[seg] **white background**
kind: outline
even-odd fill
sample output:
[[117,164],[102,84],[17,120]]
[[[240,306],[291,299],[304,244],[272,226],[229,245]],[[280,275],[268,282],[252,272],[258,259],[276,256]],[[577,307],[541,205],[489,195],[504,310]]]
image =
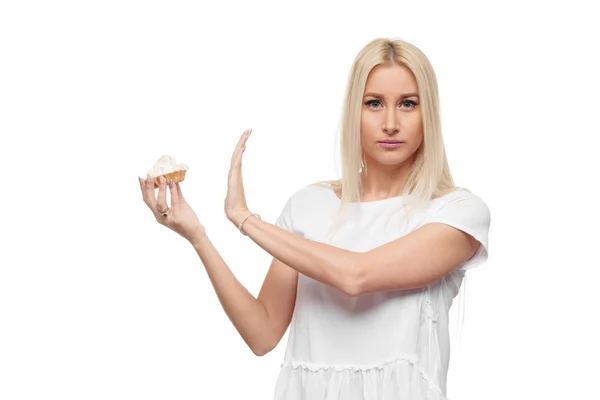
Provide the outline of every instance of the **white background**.
[[235,229],[222,212],[230,157],[242,131],[253,128],[244,157],[244,178],[249,207],[273,223],[290,195],[313,181],[338,178],[336,146],[344,90],[352,61],[362,47],[376,37],[404,38],[422,49],[434,66],[440,87],[443,131],[450,166],[457,185],[467,187],[484,199],[492,212],[489,261],[468,274],[465,323],[460,344],[454,335],[458,301],[452,308],[451,327],[453,346],[448,383],[449,399],[585,398],[596,392],[600,331],[597,326],[598,262],[598,100],[597,19],[587,2],[427,2],[423,1],[295,2],[102,1],[5,1],[0,4],[0,125],[2,162],[0,300],[0,399],[271,399],[287,341],[287,333],[275,350],[260,359],[251,353],[222,310],[198,256],[185,240],[157,223],[142,200],[137,179],[164,153],[191,167],[181,188],[239,281],[257,296],[272,257]]

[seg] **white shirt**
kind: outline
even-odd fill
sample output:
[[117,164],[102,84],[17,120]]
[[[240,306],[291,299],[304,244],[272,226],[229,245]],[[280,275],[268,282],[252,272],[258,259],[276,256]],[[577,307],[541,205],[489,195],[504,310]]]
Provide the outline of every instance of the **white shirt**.
[[466,270],[483,263],[488,258],[488,234],[491,215],[486,204],[477,196],[462,188],[429,202],[427,206],[408,220],[402,207],[403,197],[351,204],[350,214],[334,236],[327,234],[341,201],[332,190],[318,185],[310,185],[292,194],[275,224],[281,228],[303,237],[353,251],[364,252],[405,235],[428,222],[440,222],[453,226],[474,236],[481,244],[476,254],[469,260],[434,283],[421,288],[368,294],[352,298],[338,290],[299,273],[295,308],[290,327],[286,352],[275,390],[275,400],[385,400],[389,399],[418,400],[446,399],[446,380],[450,354],[448,324],[448,312],[453,299],[457,294]]

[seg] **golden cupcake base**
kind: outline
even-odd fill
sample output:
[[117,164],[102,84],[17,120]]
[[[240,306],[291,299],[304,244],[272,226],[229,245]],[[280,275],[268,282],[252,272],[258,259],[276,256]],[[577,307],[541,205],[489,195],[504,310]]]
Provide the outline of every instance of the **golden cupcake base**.
[[[164,176],[166,180],[166,184],[168,185],[170,180],[172,179],[174,183],[180,182],[183,181],[187,170],[179,170],[173,172],[162,175],[163,176]],[[160,176],[158,176],[154,178],[154,188],[158,188],[160,183]],[[148,178],[151,179],[153,178]]]

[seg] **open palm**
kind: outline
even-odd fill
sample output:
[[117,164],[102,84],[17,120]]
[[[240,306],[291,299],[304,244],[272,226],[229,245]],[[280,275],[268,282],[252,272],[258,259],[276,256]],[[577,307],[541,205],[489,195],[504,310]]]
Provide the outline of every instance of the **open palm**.
[[228,176],[228,189],[224,204],[227,218],[235,224],[239,223],[238,218],[249,212],[245,196],[241,166],[242,168],[242,157],[248,137],[249,137],[253,129],[249,129],[244,132],[240,138],[232,155],[230,169]]

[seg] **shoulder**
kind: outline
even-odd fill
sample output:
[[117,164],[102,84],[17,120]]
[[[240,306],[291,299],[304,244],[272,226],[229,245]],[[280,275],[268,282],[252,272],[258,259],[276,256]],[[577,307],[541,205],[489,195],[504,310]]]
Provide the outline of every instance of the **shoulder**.
[[441,195],[432,199],[424,206],[422,216],[422,224],[434,221],[452,220],[476,219],[488,224],[491,218],[489,208],[485,201],[478,195],[467,189],[460,187],[456,187]]
[[295,226],[298,220],[307,219],[308,216],[313,215],[314,211],[322,208],[324,202],[334,194],[326,193],[329,189],[325,186],[316,184],[308,184],[294,191],[287,195],[287,200],[284,205],[280,215],[274,224],[289,231],[295,231]]
[[488,257],[488,240],[491,218],[490,210],[485,202],[480,196],[465,188],[456,188],[456,189],[436,199],[437,205],[434,211],[429,213],[426,217],[424,223],[437,222],[453,227],[469,235],[480,244],[475,255],[462,265],[459,269],[466,270],[474,267],[484,262]]
[[329,204],[333,206],[336,204],[335,192],[326,183],[318,182],[307,184],[293,191],[286,196],[287,200],[285,203],[285,207],[289,212],[297,215],[301,213],[308,213],[310,214],[316,210],[327,208],[325,206]]
[[432,200],[425,219],[427,223],[435,220],[444,221],[467,221],[485,226],[489,226],[491,218],[491,213],[489,207],[482,197],[465,188],[458,187],[448,193]]
[[439,207],[443,207],[454,204],[469,204],[474,206],[483,207],[487,208],[487,204],[480,196],[468,189],[460,187],[457,187],[445,194],[432,200],[432,203],[436,204]]
[[298,206],[298,205],[316,202],[323,202],[323,196],[327,196],[329,193],[327,192],[332,192],[332,188],[326,184],[321,182],[314,183],[308,184],[296,190],[289,195],[288,196],[288,202]]

